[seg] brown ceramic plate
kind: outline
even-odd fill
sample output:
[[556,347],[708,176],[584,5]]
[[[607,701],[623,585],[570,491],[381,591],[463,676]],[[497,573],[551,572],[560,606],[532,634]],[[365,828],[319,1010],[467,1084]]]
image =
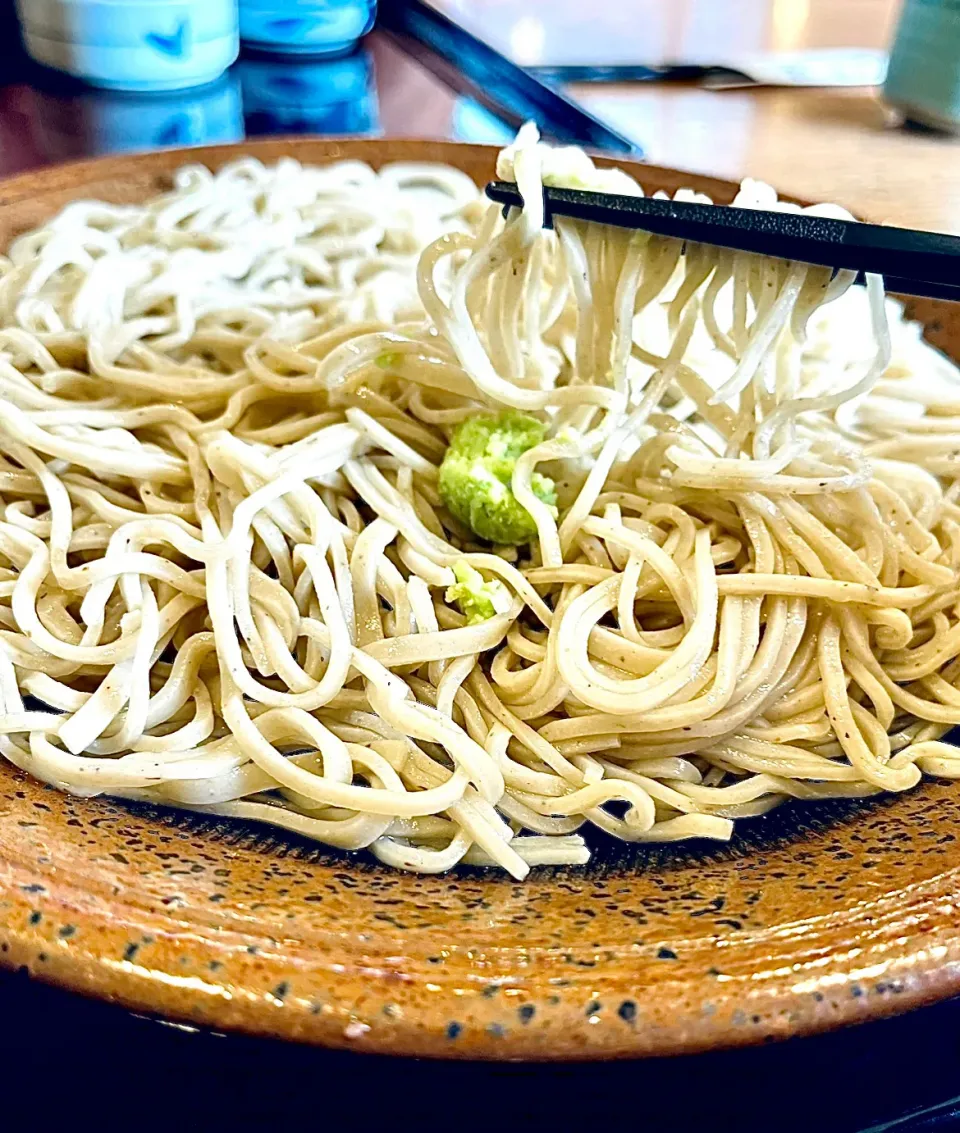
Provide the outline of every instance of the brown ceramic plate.
[[[805,1033],[901,1011],[960,991],[960,789],[929,781],[906,796],[864,802],[787,807],[739,826],[733,843],[632,847],[594,839],[594,860],[585,868],[537,869],[525,883],[469,868],[438,878],[389,872],[365,856],[334,853],[262,828],[99,800],[76,800],[39,785],[5,764],[0,767],[0,962],[69,988],[185,1021],[361,1050],[452,1057],[556,1059],[678,1053]],[[136,202],[165,188],[170,172],[187,160],[219,165],[243,152],[271,161],[286,153],[313,163],[351,156],[377,165],[390,160],[441,160],[461,167],[481,184],[493,174],[495,149],[425,142],[271,140],[232,146],[92,161],[21,176],[0,184],[0,248],[77,196]],[[645,166],[636,171],[647,189],[692,186],[728,202],[736,187],[726,182]],[[960,308],[926,301],[914,310],[944,349],[960,343]]]

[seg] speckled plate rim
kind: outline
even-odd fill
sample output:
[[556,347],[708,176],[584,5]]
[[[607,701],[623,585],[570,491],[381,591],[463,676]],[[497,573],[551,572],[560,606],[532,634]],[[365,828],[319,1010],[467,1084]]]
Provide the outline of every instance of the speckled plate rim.
[[[4,766],[0,768],[0,964],[82,993],[185,1022],[358,1050],[457,1058],[578,1059],[676,1053],[761,1042],[892,1014],[960,992],[960,870],[948,860],[960,831],[960,809],[951,788],[935,782],[877,807],[866,819],[819,827],[782,846],[674,859],[636,869],[622,863],[598,874],[575,870],[537,871],[524,886],[486,873],[420,878],[393,875],[365,861],[317,860],[246,832],[198,830],[166,814],[146,815],[107,800],[70,799]],[[131,201],[162,187],[170,170],[193,160],[217,165],[244,153],[271,160],[286,154],[317,162],[343,158],[448,161],[481,178],[492,174],[495,148],[417,141],[316,140],[296,138],[99,159],[29,173],[0,182],[0,245],[79,195]],[[649,187],[692,185],[726,201],[736,188],[730,182],[637,165],[638,178]],[[941,303],[915,305],[935,341],[956,350],[960,329]],[[823,882],[822,861],[829,859],[831,899],[799,897],[806,878]],[[919,847],[916,854],[893,843],[902,828]],[[641,933],[620,923],[628,911],[649,926]],[[899,875],[885,883],[868,871],[879,864]]]

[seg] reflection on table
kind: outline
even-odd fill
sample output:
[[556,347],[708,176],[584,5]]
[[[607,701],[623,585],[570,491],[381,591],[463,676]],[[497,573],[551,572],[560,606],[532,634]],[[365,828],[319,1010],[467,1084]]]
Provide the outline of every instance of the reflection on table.
[[330,135],[366,135],[379,131],[379,110],[370,51],[361,46],[350,54],[332,59],[312,59],[273,57],[252,57],[241,59],[236,68],[241,84],[247,135],[312,133]]
[[469,96],[459,95],[380,32],[373,32],[355,51],[335,57],[306,58],[248,52],[217,83],[177,92],[137,94],[97,89],[21,60],[19,82],[4,84],[14,74],[0,72],[0,176],[55,162],[102,154],[239,141],[248,136],[293,134],[416,136],[505,145],[514,131]]
[[237,141],[245,135],[239,80],[236,74],[228,73],[214,83],[190,90],[165,93],[137,94],[46,82],[32,88],[32,129],[40,151],[48,161],[55,162],[90,155]]
[[372,62],[369,52],[362,46],[350,54],[333,59],[244,58],[216,83],[189,90],[145,95],[104,90],[64,81],[45,75],[26,90],[21,101],[36,151],[51,163],[87,155],[241,141],[244,136],[274,134],[368,135],[379,130],[379,114]]

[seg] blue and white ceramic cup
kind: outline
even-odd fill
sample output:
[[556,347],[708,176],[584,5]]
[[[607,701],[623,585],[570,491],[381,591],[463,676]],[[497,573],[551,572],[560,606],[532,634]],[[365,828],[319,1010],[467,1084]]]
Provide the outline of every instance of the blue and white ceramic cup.
[[236,0],[16,0],[26,49],[37,62],[105,88],[143,92],[181,89],[211,82],[221,75],[238,55],[239,42]]
[[240,35],[244,43],[263,51],[315,55],[328,55],[348,51],[373,25],[376,12],[376,0],[239,0]]
[[939,129],[960,132],[960,0],[905,0],[895,40],[891,50],[884,92],[885,99],[908,119]]

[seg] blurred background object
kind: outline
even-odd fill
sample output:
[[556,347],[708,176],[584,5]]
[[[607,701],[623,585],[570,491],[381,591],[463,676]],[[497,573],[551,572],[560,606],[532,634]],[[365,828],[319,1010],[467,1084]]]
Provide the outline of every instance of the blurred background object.
[[509,144],[515,136],[515,131],[474,99],[467,96],[460,96],[454,105],[450,133],[453,140],[473,143],[504,146]]
[[188,91],[144,94],[93,88],[65,87],[61,84],[36,84],[32,92],[34,132],[44,156],[50,161],[62,161],[87,155],[239,141],[244,137],[244,117],[238,75],[228,72],[212,83]]
[[379,129],[378,107],[371,54],[364,47],[356,47],[351,53],[334,58],[315,59],[252,57],[244,57],[236,67],[241,84],[247,135],[282,134],[324,134],[369,135]]
[[329,55],[349,51],[360,38],[372,28],[376,12],[376,0],[239,0],[239,17],[240,35],[244,44],[263,50],[296,54]]
[[953,132],[960,131],[960,5],[954,0],[905,0],[891,53],[884,91],[885,97],[908,121]]
[[590,147],[596,150],[641,156],[642,150],[638,142],[597,117],[558,87],[540,80],[524,67],[512,61],[424,0],[381,0],[381,25],[399,44],[406,53],[421,61],[439,77],[456,82],[464,80],[465,91],[480,104],[506,118],[512,126],[518,127],[528,120],[536,121],[544,136],[560,142]]
[[25,47],[35,61],[101,87],[142,92],[180,89],[212,82],[236,59],[239,48],[236,0],[17,0]]
[[628,0],[594,0],[593,4],[577,0],[430,0],[431,5],[473,32],[514,61],[528,67],[593,66],[597,67],[638,66],[655,70],[671,65],[708,66],[738,56],[771,56],[814,51],[818,53],[886,49],[900,0]]

